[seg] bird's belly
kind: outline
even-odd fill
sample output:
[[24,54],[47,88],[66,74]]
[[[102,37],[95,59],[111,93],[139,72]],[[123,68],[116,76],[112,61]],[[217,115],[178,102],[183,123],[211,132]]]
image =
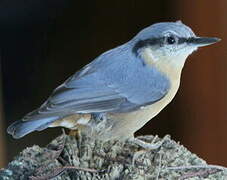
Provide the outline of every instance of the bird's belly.
[[108,132],[106,134],[107,137],[124,139],[134,135],[134,133],[141,128],[151,119],[157,115],[165,106],[169,104],[175,95],[178,89],[179,85],[179,83],[177,83],[174,88],[173,86],[167,95],[160,100],[152,104],[145,107],[140,108],[139,110],[127,113],[114,113],[108,114],[108,117],[113,123],[112,129]]
[[171,89],[169,91],[163,98],[156,102],[150,105],[143,107],[138,110],[127,113],[108,113],[104,115],[105,118],[98,121],[97,118],[93,119],[91,114],[76,114],[54,122],[49,126],[52,127],[61,126],[66,127],[72,129],[80,129],[81,132],[96,139],[104,140],[104,141],[112,139],[118,139],[123,140],[133,136],[133,134],[147,123],[151,119],[155,116],[167,105],[168,105],[175,95],[178,89],[179,85],[179,81],[175,82],[177,83],[172,83]]

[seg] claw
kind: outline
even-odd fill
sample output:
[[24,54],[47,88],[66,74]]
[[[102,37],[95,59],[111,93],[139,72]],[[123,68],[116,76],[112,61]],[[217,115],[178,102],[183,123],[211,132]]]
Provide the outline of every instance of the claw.
[[165,141],[169,140],[169,135],[166,135],[163,139],[155,143],[154,143],[157,138],[157,136],[154,137],[151,143],[148,143],[144,141],[137,138],[131,138],[130,141],[136,144],[145,149],[150,150],[155,150],[160,148]]

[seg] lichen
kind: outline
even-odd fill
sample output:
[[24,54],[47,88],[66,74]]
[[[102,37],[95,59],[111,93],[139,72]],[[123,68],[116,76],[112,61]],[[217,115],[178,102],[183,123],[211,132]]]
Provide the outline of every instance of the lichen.
[[[199,168],[171,169],[167,167],[174,167],[202,165],[206,166],[206,162],[194,154],[189,151],[183,146],[169,138],[164,142],[160,148],[153,150],[144,149],[131,141],[120,142],[114,141],[103,142],[97,140],[95,141],[85,136],[79,138],[74,136],[62,135],[53,140],[47,147],[42,148],[36,145],[25,149],[4,169],[0,170],[0,179],[5,180],[18,179],[22,180],[29,179],[47,179],[52,178],[56,180],[68,180],[72,179],[79,180],[98,180],[103,179],[107,180],[120,179],[128,180],[161,179],[178,179],[188,177],[192,180],[201,179],[227,179],[226,172],[219,169],[211,171],[207,168],[197,169]],[[144,141],[151,143],[155,136],[144,136],[139,138]],[[157,137],[156,142],[160,141],[161,139]],[[208,171],[205,173],[202,171]]]

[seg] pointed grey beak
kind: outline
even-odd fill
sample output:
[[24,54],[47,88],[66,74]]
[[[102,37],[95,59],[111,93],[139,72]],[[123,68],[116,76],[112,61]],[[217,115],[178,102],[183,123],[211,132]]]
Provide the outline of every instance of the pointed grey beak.
[[214,37],[192,37],[187,40],[188,43],[198,47],[206,46],[220,41],[221,39]]

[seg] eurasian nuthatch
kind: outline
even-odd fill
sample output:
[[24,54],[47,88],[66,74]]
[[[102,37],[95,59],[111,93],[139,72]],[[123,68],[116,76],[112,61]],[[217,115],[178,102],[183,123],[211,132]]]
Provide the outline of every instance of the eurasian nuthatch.
[[71,129],[78,129],[83,133],[89,134],[94,137],[102,140],[117,139],[126,139],[133,136],[133,134],[161,111],[174,97],[179,87],[180,82],[181,72],[187,57],[199,47],[209,45],[220,40],[217,38],[199,37],[194,34],[192,30],[181,22],[167,22],[154,24],[144,29],[140,32],[132,39],[126,43],[108,51],[102,54],[89,64],[84,67],[69,78],[63,84],[56,88],[46,102],[37,109],[28,114],[21,120],[14,122],[8,129],[8,133],[13,135],[14,138],[19,138],[33,131],[39,131],[51,127],[62,126]]

